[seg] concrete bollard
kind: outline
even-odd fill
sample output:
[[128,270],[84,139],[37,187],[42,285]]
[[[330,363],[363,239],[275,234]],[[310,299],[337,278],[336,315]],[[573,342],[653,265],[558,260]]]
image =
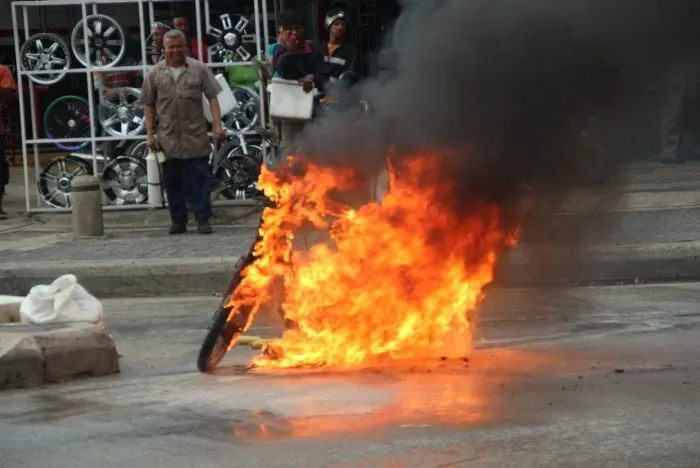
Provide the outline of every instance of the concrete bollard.
[[71,191],[72,215],[72,221],[73,235],[76,237],[98,237],[104,235],[103,211],[102,206],[102,194],[99,179],[91,175],[79,175],[72,180]]

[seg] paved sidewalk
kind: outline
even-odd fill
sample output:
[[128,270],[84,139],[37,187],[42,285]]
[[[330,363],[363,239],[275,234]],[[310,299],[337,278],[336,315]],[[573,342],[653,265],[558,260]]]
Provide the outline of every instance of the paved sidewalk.
[[[700,207],[700,161],[690,161],[684,165],[668,165],[655,162],[639,162],[625,166],[605,187],[588,187],[575,191],[564,205],[566,211],[616,212],[630,210],[645,210],[663,208],[685,208]],[[113,222],[122,227],[135,227],[164,226],[167,221],[167,212],[163,210],[123,210],[116,212],[110,210],[106,212],[106,223]],[[21,166],[11,167],[11,182],[7,189],[7,195],[4,201],[6,209],[15,220],[25,214],[25,192]],[[49,213],[38,214],[34,217],[44,223],[70,228],[70,210],[54,210]],[[228,202],[222,201],[217,205],[224,208],[215,211],[215,215],[230,211],[232,206],[240,207],[239,214],[245,214],[256,205],[249,202]],[[33,169],[30,167],[30,191],[31,207],[37,207],[37,197]],[[150,219],[144,221],[144,213],[149,213]]]
[[[642,163],[630,167],[620,177],[616,190],[610,193],[610,188],[591,188],[577,192],[568,205],[568,212],[555,217],[550,223],[555,229],[543,236],[531,230],[525,232],[521,246],[505,258],[498,276],[506,284],[578,284],[657,281],[700,278],[700,164],[692,163],[682,167]],[[167,236],[167,210],[156,210],[111,212],[105,216],[106,238],[73,240],[70,235],[70,213],[56,214],[27,218],[16,215],[0,224],[0,294],[24,295],[35,284],[46,283],[65,273],[74,273],[95,294],[102,297],[168,294],[211,294],[221,292],[230,278],[232,265],[246,252],[254,238],[260,208],[250,204],[230,204],[216,208],[216,233],[209,237],[192,233],[182,236]]]
[[[207,257],[233,257],[245,252],[254,238],[256,229],[252,227],[229,227],[217,229],[212,235],[204,236],[191,232],[183,235],[169,236],[159,230],[137,231],[128,231],[113,233],[104,238],[73,240],[70,234],[44,234],[35,238],[0,239],[0,263],[45,262],[68,262],[126,260],[183,259],[197,259]],[[194,227],[190,225],[190,230],[194,231]],[[13,244],[18,247],[12,248]]]
[[18,237],[0,240],[0,294],[24,295],[32,285],[46,283],[63,274],[72,273],[94,294],[102,297],[130,295],[212,293],[219,292],[225,288],[231,273],[232,267],[239,257],[245,254],[255,237],[256,229],[252,227],[218,228],[214,235],[204,236],[193,233],[177,236],[167,236],[161,231],[128,231],[113,233],[103,239],[87,239],[73,240],[68,234],[47,234],[26,238]]
[[[22,231],[0,237],[0,294],[23,295],[34,285],[49,283],[62,274],[73,273],[94,294],[101,297],[164,295],[211,294],[222,292],[229,281],[234,263],[246,253],[256,234],[256,229],[250,226],[219,228],[213,235],[203,236],[192,233],[180,236],[167,236],[160,230],[127,231],[112,233],[107,238],[73,240],[67,234],[44,233],[28,237]],[[590,284],[700,278],[700,242],[680,242],[676,243],[621,245],[596,245],[575,251],[560,245],[537,246],[522,245],[505,256],[498,278],[507,285],[548,284]]]

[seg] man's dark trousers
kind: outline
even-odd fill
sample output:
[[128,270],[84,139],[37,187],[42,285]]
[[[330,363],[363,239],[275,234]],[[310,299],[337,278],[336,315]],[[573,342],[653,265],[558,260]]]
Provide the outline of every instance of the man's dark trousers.
[[0,199],[5,195],[5,188],[9,183],[9,163],[6,158],[5,153],[5,135],[0,133]]
[[700,61],[696,59],[676,62],[668,72],[662,86],[661,133],[661,159],[665,161],[675,161],[680,162],[696,156],[700,141],[696,130],[698,114],[698,81],[700,77]]
[[163,175],[172,224],[183,225],[187,223],[187,211],[186,196],[190,194],[197,222],[208,222],[212,215],[211,194],[211,180],[208,156],[203,156],[186,159],[169,159],[164,163]]

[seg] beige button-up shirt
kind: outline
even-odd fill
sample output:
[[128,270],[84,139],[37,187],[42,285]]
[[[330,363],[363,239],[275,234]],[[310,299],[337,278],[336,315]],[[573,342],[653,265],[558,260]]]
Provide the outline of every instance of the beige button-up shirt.
[[154,108],[157,121],[155,130],[160,147],[168,158],[184,159],[208,155],[211,151],[210,140],[207,134],[207,122],[204,116],[202,102],[202,92],[208,100],[214,99],[222,89],[209,69],[199,61],[186,57],[185,69],[176,79],[164,60],[154,66],[148,74],[141,89],[140,103]]

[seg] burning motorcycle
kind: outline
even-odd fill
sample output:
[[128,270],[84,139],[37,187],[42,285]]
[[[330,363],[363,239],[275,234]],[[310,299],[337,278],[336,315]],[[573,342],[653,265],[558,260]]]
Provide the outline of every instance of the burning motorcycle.
[[[274,281],[270,282],[267,293],[257,298],[253,304],[243,303],[237,306],[236,293],[245,276],[247,268],[251,266],[259,255],[256,248],[263,240],[258,228],[258,235],[248,251],[234,266],[234,272],[221,301],[214,314],[212,322],[201,347],[197,361],[197,367],[202,372],[212,372],[224,357],[227,351],[231,349],[238,339],[251,325],[255,313],[262,307],[273,302],[273,298],[280,294],[280,281]],[[328,104],[320,109],[318,115],[341,111],[341,107],[338,102],[331,99]],[[378,189],[374,191],[376,196],[382,196],[386,189],[381,182],[377,182]],[[350,74],[342,78],[353,85],[357,80],[356,76]],[[354,103],[360,106],[366,114],[370,112],[369,105],[365,102]],[[378,177],[378,181],[388,179],[388,170]],[[279,258],[275,261],[280,265],[289,265],[284,258]],[[267,207],[273,208],[275,204],[264,198]],[[287,326],[294,327],[293,323],[286,322]],[[261,217],[261,227],[263,222]]]

